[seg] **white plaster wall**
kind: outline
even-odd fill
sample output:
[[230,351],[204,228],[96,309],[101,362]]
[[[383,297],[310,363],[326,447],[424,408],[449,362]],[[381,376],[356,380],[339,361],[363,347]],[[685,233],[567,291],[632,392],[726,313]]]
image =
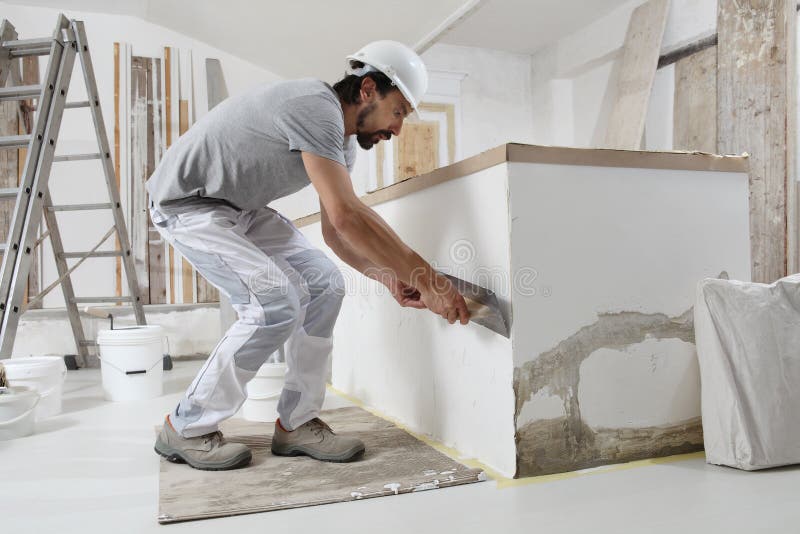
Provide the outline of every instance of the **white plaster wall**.
[[[532,56],[532,114],[533,143],[584,147],[601,146],[608,119],[615,96],[620,55],[631,13],[643,0],[632,0],[583,28],[543,48]],[[716,0],[672,0],[662,45],[662,52],[713,33],[716,29]],[[672,92],[670,78],[673,74],[662,69],[657,75],[647,118],[646,149],[671,150]],[[563,105],[563,90],[564,86],[571,87],[572,101],[570,106]],[[564,108],[571,108],[566,114]]]
[[[161,325],[167,340],[165,347],[173,357],[199,355],[208,355],[219,340],[220,334],[219,307],[212,305],[197,305],[180,309],[174,306],[145,306],[145,312],[148,325]],[[64,309],[58,310],[34,310],[24,315],[20,322],[13,350],[13,357],[76,354],[76,349],[71,329]],[[96,339],[97,331],[109,328],[109,320],[81,314],[85,335],[90,339]],[[133,315],[119,315],[115,314],[114,328],[136,324]]]
[[578,396],[583,421],[593,429],[608,428],[639,428],[692,419],[700,415],[700,377],[695,345],[678,339],[658,340],[649,340],[631,345],[623,350],[601,349],[593,352],[580,366],[580,385]]
[[507,142],[531,143],[531,57],[528,55],[478,48],[441,44],[436,44],[421,55],[429,69],[467,73],[461,84],[461,156],[466,158]]
[[[332,374],[332,384],[406,424],[413,430],[430,435],[470,457],[477,457],[507,476],[513,476],[515,469],[511,341],[477,325],[450,325],[430,312],[399,307],[381,286],[343,265],[348,291],[335,329]],[[409,245],[438,267],[463,278],[482,281],[496,291],[508,311],[510,288],[508,281],[508,214],[505,164],[481,172],[435,186],[374,207]],[[301,229],[312,242],[333,256],[322,240],[320,225],[316,224]]]
[[[172,46],[193,51],[195,111],[198,118],[207,111],[205,68],[205,58],[220,58],[229,94],[235,95],[258,83],[278,81],[279,77],[259,67],[186,36],[132,16],[110,15],[81,12],[66,12],[67,17],[85,21],[109,142],[113,146],[114,116],[113,77],[113,42],[131,43],[135,55],[163,57],[163,46]],[[50,188],[55,204],[103,202],[107,197],[101,167],[97,161],[56,163],[51,174]],[[111,215],[107,211],[58,214],[65,250],[89,250],[111,226]],[[9,19],[15,26],[21,38],[45,37],[52,34],[60,10],[0,3],[1,17]],[[75,109],[65,113],[57,149],[58,154],[97,152],[89,109]],[[89,259],[72,275],[77,293],[83,295],[113,295],[115,290],[115,263],[113,259]],[[45,242],[43,259],[45,286],[57,277],[49,242]],[[85,96],[82,76],[76,67],[69,95],[69,100],[84,100]],[[46,308],[64,306],[60,290],[56,289],[43,300]],[[41,57],[40,65],[43,72],[46,67],[46,57]],[[113,239],[103,249],[113,249]]]
[[[727,271],[732,279],[750,279],[748,197],[748,175],[740,173],[509,163],[512,273],[528,272],[527,281],[516,286],[512,295],[514,315],[513,331],[515,367],[522,366],[598,320],[600,313],[617,312],[661,313],[669,317],[679,317],[693,306],[696,281]],[[581,366],[580,387],[589,409],[590,424],[604,425],[676,422],[699,413],[697,373],[693,348],[690,356],[684,343],[645,341],[640,346],[595,352]],[[544,401],[533,399],[518,418],[517,428],[555,411],[552,404],[537,408]],[[677,389],[685,398],[677,402],[671,397]]]

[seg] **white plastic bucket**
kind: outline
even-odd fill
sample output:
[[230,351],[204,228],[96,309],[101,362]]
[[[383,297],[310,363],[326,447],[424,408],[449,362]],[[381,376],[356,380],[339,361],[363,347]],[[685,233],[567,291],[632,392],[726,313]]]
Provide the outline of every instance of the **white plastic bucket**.
[[163,329],[159,326],[146,325],[100,331],[97,338],[100,354],[102,383],[105,397],[109,401],[127,401],[153,398],[163,395]]
[[67,370],[62,357],[56,356],[41,356],[39,357],[24,357],[8,359],[3,361],[6,371],[8,381],[11,386],[20,386],[29,387],[40,394],[41,399],[36,409],[35,418],[39,420],[61,413],[63,385]]
[[248,420],[262,422],[274,422],[278,417],[277,406],[285,381],[286,363],[266,363],[261,366],[256,375],[247,385],[248,396],[242,407],[242,416]]
[[5,393],[0,393],[0,440],[7,440],[31,435],[34,431],[35,425],[35,409],[41,398],[38,392],[29,387],[19,386],[13,386],[5,389]]

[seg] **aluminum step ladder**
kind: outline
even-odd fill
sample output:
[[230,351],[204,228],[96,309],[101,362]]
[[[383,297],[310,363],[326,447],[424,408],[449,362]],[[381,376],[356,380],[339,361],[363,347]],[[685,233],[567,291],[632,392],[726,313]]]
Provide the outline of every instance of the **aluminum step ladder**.
[[[11,220],[7,242],[0,245],[0,252],[3,256],[0,274],[0,359],[10,358],[20,317],[25,311],[25,291],[34,248],[49,236],[53,250],[59,278],[28,301],[27,305],[39,300],[60,284],[78,353],[84,364],[88,363],[89,349],[97,344],[85,338],[77,304],[92,303],[131,303],[137,324],[146,324],[108,141],[83,22],[69,19],[60,14],[53,36],[48,38],[19,40],[14,25],[4,19],[0,25],[0,101],[14,101],[37,98],[36,113],[30,135],[0,137],[0,149],[27,148],[26,161],[18,188],[0,189],[0,198],[17,197]],[[48,181],[53,163],[92,159],[101,160],[110,202],[99,204],[53,205],[48,189]],[[70,275],[87,258],[121,257],[130,296],[76,297]],[[86,252],[64,252],[56,216],[57,211],[112,210],[114,224],[95,247]],[[54,155],[63,114],[66,109],[89,107],[100,152],[90,154]],[[33,56],[50,56],[42,85],[21,85],[20,57]],[[66,98],[76,56],[79,56],[88,97],[87,101],[67,102]],[[98,251],[99,246],[115,234],[119,248],[112,251]],[[38,239],[36,234],[43,218],[48,229]],[[65,260],[77,258],[77,262],[70,267]]]

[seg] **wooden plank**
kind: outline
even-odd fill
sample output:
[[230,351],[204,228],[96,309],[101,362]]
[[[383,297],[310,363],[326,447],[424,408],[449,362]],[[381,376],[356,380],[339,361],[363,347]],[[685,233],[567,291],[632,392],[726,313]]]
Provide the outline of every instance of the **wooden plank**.
[[[149,87],[148,92],[148,121],[148,168],[145,182],[155,169],[165,150],[163,122],[169,122],[168,110],[169,104],[169,83],[165,84],[162,89],[162,69],[161,58],[148,58],[150,62],[148,83]],[[149,281],[150,304],[167,304],[166,258],[165,249],[162,238],[149,217],[149,208],[145,212],[145,219],[147,226],[147,245],[148,249],[147,266]],[[163,70],[165,79],[169,74],[169,65],[165,64]],[[144,194],[148,207],[149,198],[145,190]],[[152,166],[149,162],[152,157]],[[169,129],[167,128],[167,141]]]
[[[18,174],[18,150],[0,150],[0,188],[13,188],[17,186]],[[19,130],[18,113],[18,102],[0,102],[0,136],[6,136],[17,135]],[[0,242],[5,243],[7,242],[15,204],[15,197],[0,200]]]
[[717,153],[716,109],[717,81],[717,52],[715,46],[679,60],[675,65],[675,82],[673,126],[673,149],[678,150],[697,151]]
[[165,74],[165,111],[166,133],[166,145],[168,149],[171,146],[172,140],[172,110],[171,63],[171,52],[170,47],[165,47],[164,50]]
[[650,0],[634,10],[630,20],[624,44],[621,64],[617,86],[617,93],[606,132],[605,147],[623,149],[640,149],[649,99],[658,63],[660,48],[666,23],[669,5],[669,0]]
[[718,150],[723,153],[749,152],[750,156],[750,190],[752,271],[753,281],[768,283],[796,270],[795,164],[796,134],[795,130],[796,82],[796,9],[794,0],[736,0],[718,3],[718,81],[717,88],[718,110]]
[[[183,257],[181,261],[183,289],[183,303],[189,303],[194,302],[195,280],[195,274],[192,265]],[[179,134],[182,135],[188,130],[189,124],[189,104],[188,100],[181,99],[179,102]]]
[[438,151],[439,145],[439,122],[427,121],[418,122],[406,122],[403,128],[403,134],[395,138],[394,143],[395,150],[394,155],[394,161],[395,181],[399,181],[415,176],[427,173],[439,167],[438,163],[439,159]]
[[[40,292],[41,262],[40,248],[36,247],[32,252],[32,256],[25,299],[27,303],[28,295],[36,295]],[[40,84],[39,59],[36,55],[21,58],[22,66],[21,72],[23,85],[36,85]],[[28,134],[32,132],[34,121],[34,101],[30,99],[19,102],[20,109],[19,134]],[[18,162],[17,185],[19,184],[23,174],[28,149],[19,149],[18,154]],[[44,302],[40,300],[28,306],[28,310],[42,308]],[[41,231],[41,227],[36,229],[38,235]]]
[[419,107],[420,111],[428,111],[438,113],[444,113],[446,117],[447,157],[446,164],[452,164],[455,160],[455,108],[454,104],[436,103],[422,103]]
[[147,206],[147,196],[144,184],[155,168],[155,133],[154,101],[159,95],[154,93],[155,77],[160,77],[160,60],[132,55],[131,62],[131,195],[131,215],[130,219],[132,252],[142,295],[146,303],[150,303],[155,295],[157,301],[162,291],[158,288],[151,294],[149,247],[149,218]]
[[385,185],[384,171],[385,157],[385,147],[384,143],[378,143],[376,147],[375,146],[376,152],[376,189],[382,189]]

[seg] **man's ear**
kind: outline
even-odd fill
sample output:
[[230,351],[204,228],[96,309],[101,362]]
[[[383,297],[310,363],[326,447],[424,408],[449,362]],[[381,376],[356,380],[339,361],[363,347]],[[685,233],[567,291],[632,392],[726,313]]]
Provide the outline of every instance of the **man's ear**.
[[376,84],[374,80],[370,76],[365,76],[362,80],[360,94],[362,102],[369,102],[373,98],[377,91]]

